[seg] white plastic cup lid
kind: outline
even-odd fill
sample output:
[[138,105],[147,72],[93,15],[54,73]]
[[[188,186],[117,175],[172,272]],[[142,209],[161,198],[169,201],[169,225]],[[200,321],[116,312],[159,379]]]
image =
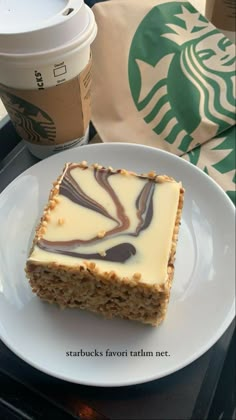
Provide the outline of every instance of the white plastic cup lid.
[[26,0],[9,0],[7,1],[0,1],[0,55],[36,54],[58,48],[73,41],[75,38],[82,37],[91,23],[91,12],[85,4],[83,0],[42,0],[38,1]]

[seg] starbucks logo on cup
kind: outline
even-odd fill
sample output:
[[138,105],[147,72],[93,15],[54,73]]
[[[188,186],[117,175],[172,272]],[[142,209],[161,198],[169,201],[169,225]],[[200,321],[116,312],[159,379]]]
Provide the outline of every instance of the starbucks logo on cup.
[[0,95],[3,102],[8,112],[18,134],[24,139],[36,144],[45,141],[50,144],[54,144],[56,136],[56,129],[55,124],[51,117],[44,111],[40,108],[34,104],[10,92],[4,86],[0,85]]
[[186,152],[235,124],[235,46],[222,34],[216,29],[188,3],[182,2],[170,2],[155,7],[146,15],[140,24],[133,38],[129,55],[129,82],[132,96],[136,106],[142,117],[151,129],[165,141],[175,146],[182,153]]

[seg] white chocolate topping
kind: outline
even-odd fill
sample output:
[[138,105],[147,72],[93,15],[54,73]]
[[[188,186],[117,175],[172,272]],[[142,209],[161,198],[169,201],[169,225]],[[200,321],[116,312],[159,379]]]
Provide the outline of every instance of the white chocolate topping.
[[84,261],[95,262],[100,273],[113,271],[121,278],[125,277],[132,278],[135,273],[141,273],[140,282],[151,284],[160,284],[165,283],[167,276],[167,269],[178,206],[181,184],[174,181],[168,181],[160,183],[130,174],[113,173],[105,170],[91,168],[83,169],[76,165],[71,164],[64,173],[62,178],[56,205],[50,213],[50,219],[47,224],[46,231],[35,245],[29,261],[44,263],[56,263],[70,267],[82,265]]

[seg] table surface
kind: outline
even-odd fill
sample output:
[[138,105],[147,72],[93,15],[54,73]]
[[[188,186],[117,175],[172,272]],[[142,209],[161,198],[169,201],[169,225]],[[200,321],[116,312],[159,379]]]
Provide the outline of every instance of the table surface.
[[[222,416],[222,412],[225,401],[222,402],[222,406],[216,409],[216,404],[212,402],[219,398],[216,394],[224,376],[223,395],[230,396],[230,416],[235,406],[235,387],[231,385],[233,375],[235,371],[235,361],[229,350],[234,344],[232,337],[235,330],[234,321],[217,343],[207,352],[193,363],[177,372],[161,379],[144,384],[120,388],[106,388],[90,387],[67,383],[44,374],[28,365],[17,357],[0,341],[0,417],[8,419],[15,418],[54,418],[107,419],[135,419],[139,420],[160,419],[205,419],[210,417],[212,411],[221,412],[221,418],[233,418]],[[6,121],[0,130],[1,155],[0,160],[0,192],[14,179],[26,169],[38,162],[38,159],[31,155],[21,140],[16,134],[11,123]],[[95,134],[91,128],[90,139]],[[223,363],[229,364],[228,371]],[[229,406],[227,401],[227,409],[229,412]],[[1,417],[3,412],[6,417]]]

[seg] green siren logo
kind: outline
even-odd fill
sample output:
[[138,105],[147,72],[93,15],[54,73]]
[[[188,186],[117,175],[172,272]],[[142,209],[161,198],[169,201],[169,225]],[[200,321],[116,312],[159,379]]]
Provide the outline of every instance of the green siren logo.
[[196,11],[191,4],[183,2],[170,2],[155,7],[147,14],[139,26],[132,41],[129,57],[129,81],[133,99],[144,120],[154,132],[167,142],[174,145],[183,154],[235,124],[235,48],[229,40],[210,25],[205,18]]
[[37,106],[20,97],[13,94],[6,88],[2,85],[0,85],[0,96],[9,114],[17,132],[23,139],[28,140],[36,144],[43,141],[47,144],[53,144],[55,140],[56,134],[56,128],[54,122],[51,117],[47,113]]

